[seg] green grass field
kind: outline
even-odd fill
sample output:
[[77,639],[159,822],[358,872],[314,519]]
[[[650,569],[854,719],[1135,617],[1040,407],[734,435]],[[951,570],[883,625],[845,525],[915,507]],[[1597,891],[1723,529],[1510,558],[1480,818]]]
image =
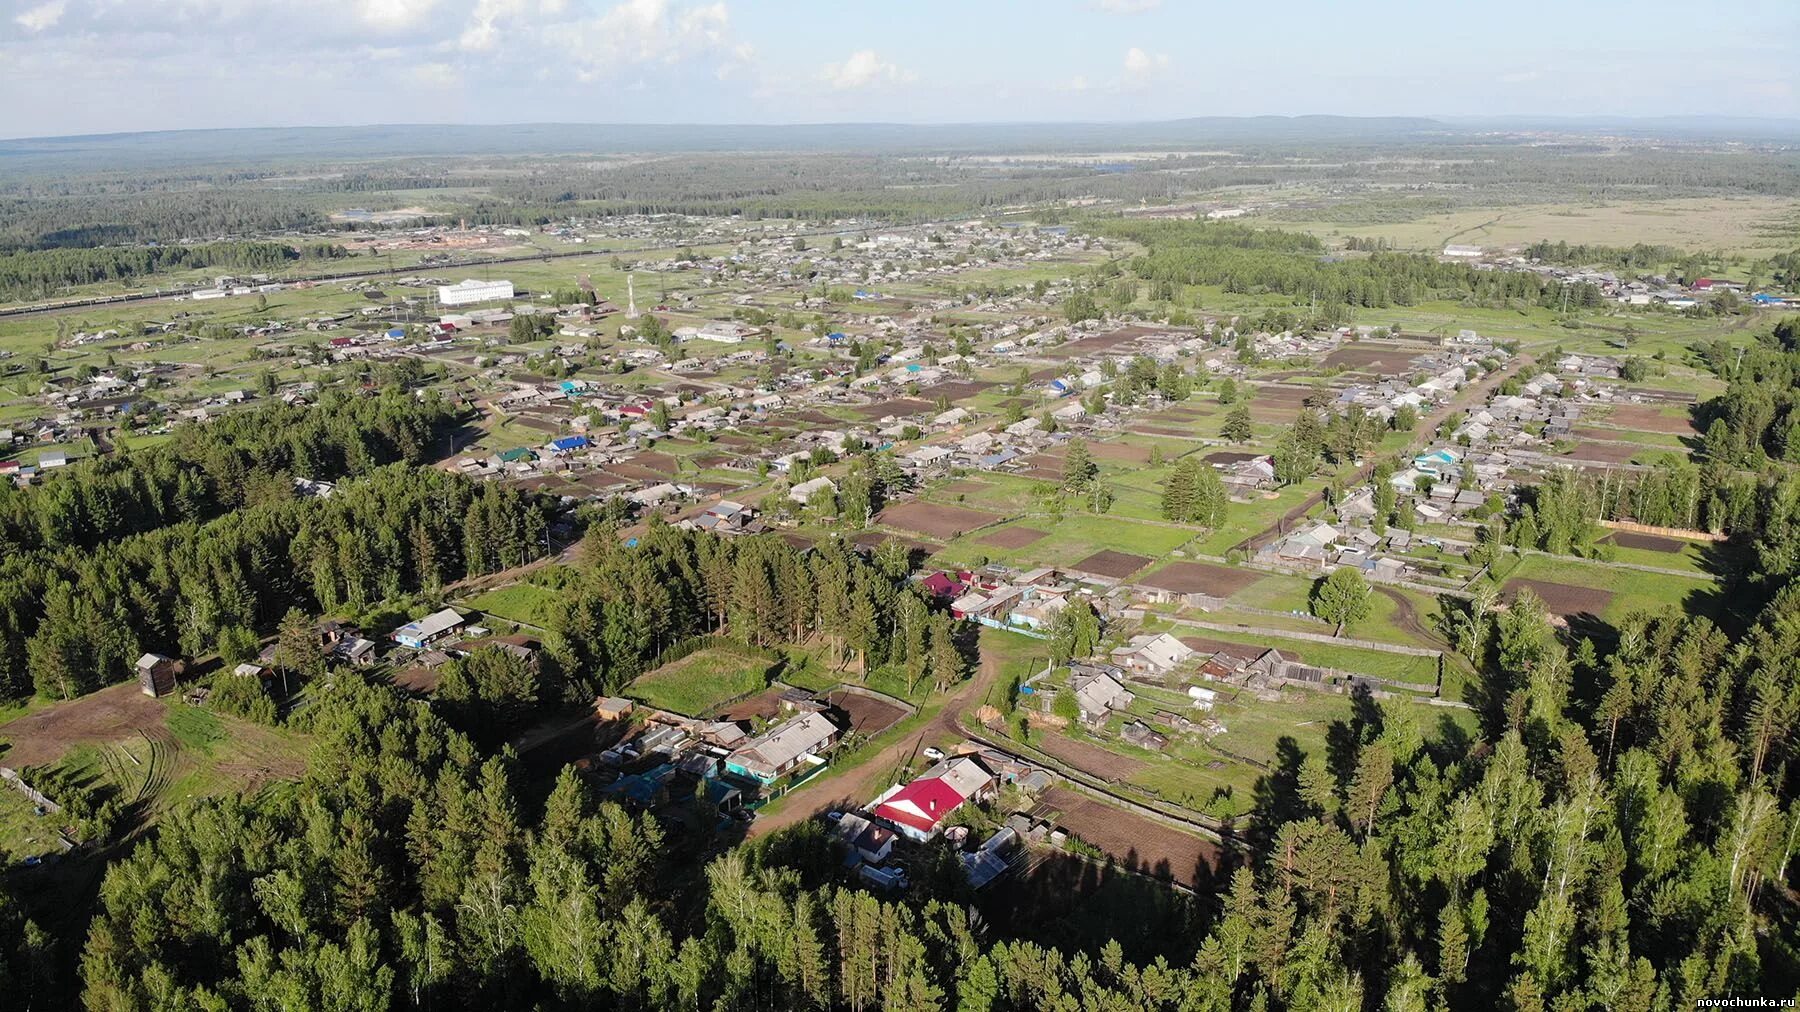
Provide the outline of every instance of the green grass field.
[[541,629],[548,629],[554,623],[558,596],[556,591],[526,583],[518,583],[486,592],[468,601],[468,606],[504,620]]
[[1515,579],[1526,579],[1605,591],[1613,596],[1598,616],[1613,623],[1635,610],[1659,610],[1672,607],[1690,613],[1709,613],[1719,606],[1716,581],[1698,572],[1693,578],[1649,573],[1595,561],[1562,556],[1530,555],[1518,560],[1517,564],[1497,573],[1500,584]]
[[702,650],[638,677],[627,687],[627,694],[651,706],[690,716],[704,715],[727,702],[759,691],[768,685],[770,662],[745,656],[726,649],[714,647]]

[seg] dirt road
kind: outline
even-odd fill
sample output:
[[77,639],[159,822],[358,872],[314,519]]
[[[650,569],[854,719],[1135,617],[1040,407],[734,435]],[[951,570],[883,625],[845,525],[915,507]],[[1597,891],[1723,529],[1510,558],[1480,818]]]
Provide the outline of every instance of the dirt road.
[[1374,589],[1394,602],[1396,609],[1393,621],[1395,625],[1407,632],[1421,643],[1442,650],[1449,650],[1449,645],[1437,631],[1429,627],[1422,622],[1412,601],[1403,594],[1393,588],[1377,585]]
[[948,699],[942,708],[924,727],[890,744],[849,771],[840,774],[828,772],[785,796],[776,812],[758,816],[752,824],[748,835],[753,838],[799,824],[821,812],[836,807],[860,808],[888,785],[881,782],[893,769],[924,744],[942,735],[962,735],[960,715],[972,706],[977,706],[999,677],[1002,665],[999,658],[983,644],[977,673]]

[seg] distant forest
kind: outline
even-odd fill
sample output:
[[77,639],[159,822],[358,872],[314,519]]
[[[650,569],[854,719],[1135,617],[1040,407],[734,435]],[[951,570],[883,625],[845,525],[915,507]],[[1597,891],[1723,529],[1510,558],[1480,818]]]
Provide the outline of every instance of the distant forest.
[[[1723,195],[1800,196],[1800,152],[1787,145],[1663,145],[1575,139],[1559,144],[1528,145],[1500,136],[1470,135],[1427,121],[1361,121],[1320,118],[1302,121],[1184,121],[1124,134],[1095,127],[1039,128],[944,129],[935,135],[902,128],[852,127],[700,132],[663,128],[532,127],[489,135],[450,127],[428,137],[409,127],[366,135],[351,131],[251,131],[0,142],[0,155],[11,170],[0,184],[0,252],[199,239],[251,238],[277,231],[341,231],[329,213],[350,205],[389,210],[418,202],[417,191],[439,191],[433,209],[484,224],[536,225],[572,217],[665,213],[822,221],[848,217],[898,222],[993,214],[1028,204],[1042,208],[1088,199],[1151,206],[1229,196],[1232,187],[1325,187],[1355,202],[1360,221],[1374,208],[1397,220],[1469,207],[1572,200],[1634,200]],[[1284,213],[1330,217],[1336,204],[1303,199]],[[1134,151],[1159,153],[1114,159],[1082,151]]]

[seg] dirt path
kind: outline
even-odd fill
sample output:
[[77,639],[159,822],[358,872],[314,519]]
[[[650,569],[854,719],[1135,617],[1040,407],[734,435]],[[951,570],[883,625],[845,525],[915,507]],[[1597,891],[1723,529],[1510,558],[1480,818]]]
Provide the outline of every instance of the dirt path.
[[1411,598],[1390,587],[1377,586],[1374,589],[1394,602],[1396,609],[1394,620],[1395,624],[1420,642],[1439,649],[1448,649],[1448,645],[1438,633],[1421,622]]
[[836,807],[861,808],[887,785],[880,782],[909,755],[929,740],[943,734],[962,735],[960,715],[972,705],[977,705],[1000,675],[1002,665],[999,657],[983,646],[977,674],[955,692],[932,719],[915,733],[895,741],[848,772],[836,775],[829,772],[785,796],[777,812],[758,816],[752,824],[748,835],[752,838],[797,825],[823,811]]
[[[1418,422],[1413,435],[1402,451],[1403,456],[1417,452],[1432,440],[1439,425],[1454,412],[1478,403],[1484,403],[1488,395],[1504,381],[1535,360],[1535,356],[1520,354],[1503,368],[1494,371]],[[1248,555],[1282,535],[1290,526],[1323,500],[1324,489],[1320,488],[1284,514],[1273,525],[1235,545],[1234,549]],[[1367,462],[1348,477],[1344,487],[1351,488],[1365,481],[1372,472],[1375,464],[1375,454],[1370,454]]]

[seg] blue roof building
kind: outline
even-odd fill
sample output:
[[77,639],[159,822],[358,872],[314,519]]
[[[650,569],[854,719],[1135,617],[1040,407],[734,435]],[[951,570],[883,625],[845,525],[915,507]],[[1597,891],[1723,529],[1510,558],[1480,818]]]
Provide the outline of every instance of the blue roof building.
[[584,435],[574,435],[557,438],[551,445],[556,452],[567,452],[587,446],[590,440]]

